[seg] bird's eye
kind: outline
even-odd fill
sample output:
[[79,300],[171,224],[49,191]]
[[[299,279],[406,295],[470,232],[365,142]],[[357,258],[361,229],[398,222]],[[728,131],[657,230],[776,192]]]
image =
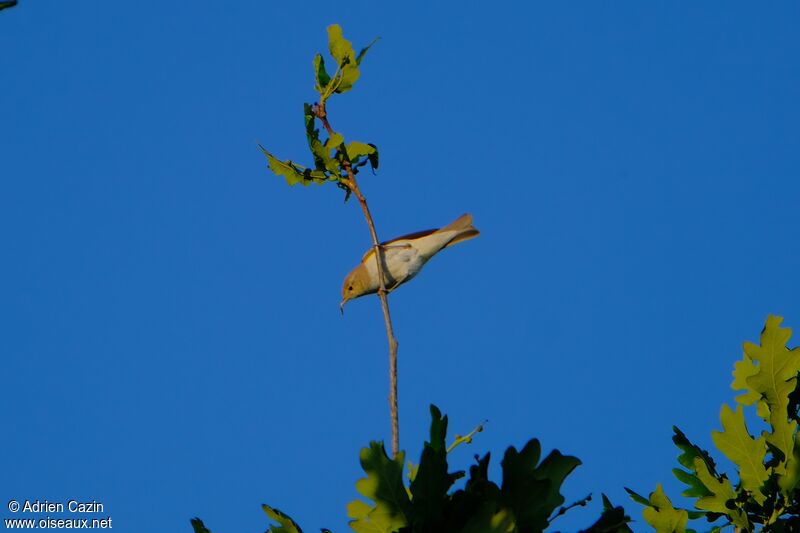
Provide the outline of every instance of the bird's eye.
[[352,285],[348,287],[348,290],[350,291],[354,290],[353,289]]

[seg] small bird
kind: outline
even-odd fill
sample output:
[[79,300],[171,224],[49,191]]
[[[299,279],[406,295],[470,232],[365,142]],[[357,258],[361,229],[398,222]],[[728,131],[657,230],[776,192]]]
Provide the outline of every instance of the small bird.
[[[441,250],[455,244],[478,236],[480,232],[472,225],[472,215],[464,214],[452,223],[440,229],[433,229],[406,235],[381,243],[385,289],[389,292],[416,276],[428,260]],[[349,300],[377,292],[381,286],[375,256],[375,249],[371,248],[363,257],[360,264],[347,275],[343,284],[340,308],[343,312],[344,306]]]

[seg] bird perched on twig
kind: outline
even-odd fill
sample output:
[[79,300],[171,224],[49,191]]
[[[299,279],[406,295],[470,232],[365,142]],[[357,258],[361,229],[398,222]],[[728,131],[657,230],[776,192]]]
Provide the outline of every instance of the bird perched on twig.
[[[478,236],[479,232],[472,224],[472,215],[466,213],[444,228],[423,231],[403,236],[381,243],[385,287],[387,292],[392,291],[418,274],[427,261],[442,249]],[[363,257],[360,264],[347,275],[343,284],[340,308],[343,312],[344,305],[350,300],[369,294],[375,293],[381,288],[375,256],[375,249],[371,248]]]

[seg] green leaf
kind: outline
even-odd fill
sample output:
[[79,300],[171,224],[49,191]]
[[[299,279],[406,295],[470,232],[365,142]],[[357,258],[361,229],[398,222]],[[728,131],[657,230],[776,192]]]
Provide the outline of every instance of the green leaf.
[[375,41],[360,51],[360,53],[356,56],[351,42],[344,38],[342,30],[339,25],[335,24],[328,27],[329,49],[332,57],[336,60],[338,68],[332,81],[335,93],[343,93],[349,91],[360,77],[359,65],[367,51],[375,42]]
[[649,506],[643,510],[643,516],[646,522],[655,529],[657,533],[685,533],[688,520],[688,513],[684,510],[674,508],[671,502],[664,493],[660,483],[658,484],[655,492],[651,493],[648,503]]
[[353,67],[350,63],[344,67],[342,69],[335,93],[345,93],[352,89],[353,86],[360,76],[360,72],[357,67]]
[[[503,506],[501,489],[493,482],[488,479],[488,470],[490,459],[490,454],[486,453],[483,458],[477,459],[477,463],[469,467],[469,477],[463,489],[454,492],[451,499],[449,516],[461,517],[475,523],[488,524],[492,522],[492,518]],[[475,517],[482,512],[483,518]],[[450,529],[458,530],[457,526]],[[474,519],[468,519],[471,515]]]
[[756,391],[749,388],[747,381],[750,377],[757,375],[759,371],[759,367],[745,354],[742,360],[735,363],[733,372],[734,380],[731,386],[734,390],[742,390],[747,392],[736,397],[736,401],[745,405],[752,405],[761,399],[761,395]]
[[6,1],[0,1],[0,10],[13,7],[17,5],[17,0],[10,0]]
[[357,533],[378,532],[389,533],[399,529],[407,524],[411,506],[408,494],[402,480],[404,453],[399,453],[393,460],[388,457],[382,443],[372,442],[369,447],[361,450],[361,465],[367,476],[357,481],[356,488],[360,494],[374,502],[372,507],[363,502],[353,502],[348,505],[348,516],[352,519],[350,525]]
[[435,451],[446,450],[446,446],[445,442],[448,424],[448,418],[445,414],[444,417],[436,405],[431,404],[429,408],[432,420],[429,432],[430,440],[424,444]]
[[321,183],[329,180],[323,171],[314,171],[296,164],[289,160],[285,161],[279,160],[260,145],[258,146],[267,158],[270,170],[277,175],[284,177],[290,186],[300,183],[307,186],[310,182]]
[[649,506],[650,502],[648,499],[629,488],[625,487],[624,489],[630,496],[633,501],[640,504],[645,506]]
[[362,163],[358,162],[360,158],[366,157],[373,171],[374,171],[378,168],[379,160],[378,151],[376,145],[354,141],[346,145],[347,156],[354,166],[356,165],[361,166],[367,162],[365,161]]
[[420,465],[415,465],[412,461],[408,461],[407,465],[408,471],[408,476],[409,482],[413,482],[416,476],[419,466]]
[[680,469],[676,468],[671,470],[676,478],[688,486],[681,494],[687,497],[700,497],[707,496],[711,494],[702,482],[693,474]]
[[289,186],[304,182],[303,174],[303,170],[289,161],[284,162],[278,159],[259,145],[259,147],[267,158],[269,168],[277,175],[285,177],[286,180]]
[[489,502],[483,502],[475,509],[465,527],[459,533],[509,533],[518,531],[513,514],[510,510],[501,508],[497,509],[495,505]]
[[339,68],[338,74],[335,78],[335,93],[343,93],[349,91],[360,76],[360,74],[354,50],[351,42],[344,38],[342,30],[339,25],[335,24],[328,27],[329,47],[330,53],[336,61]]
[[430,405],[432,420],[430,430],[430,441],[425,443],[419,465],[410,487],[413,504],[413,524],[422,530],[434,530],[441,529],[445,506],[448,498],[448,491],[455,481],[463,476],[464,472],[448,473],[447,452],[445,441],[448,421],[446,416],[442,416],[440,410],[434,405]]
[[392,523],[391,518],[382,517],[377,515],[371,518],[370,515],[375,510],[362,500],[354,500],[347,505],[347,516],[352,519],[349,523],[351,528],[358,533],[387,533],[392,531]]
[[711,495],[699,498],[695,504],[698,509],[704,510],[728,516],[729,520],[734,524],[742,528],[749,529],[749,523],[746,514],[734,505],[729,506],[729,502],[735,502],[736,498],[736,494],[731,485],[730,480],[725,477],[718,478],[711,474],[706,465],[701,459],[697,458],[694,465],[696,475],[709,491]]
[[351,42],[344,38],[342,28],[337,24],[333,24],[327,27],[329,43],[329,50],[331,55],[336,61],[338,66],[351,62],[355,62],[355,53]]
[[778,484],[785,494],[791,494],[793,490],[797,487],[800,482],[800,443],[795,442],[793,453],[793,455],[790,460],[786,461],[785,471],[778,479]]
[[745,359],[749,359],[758,365],[758,372],[743,378],[750,390],[758,394],[768,408],[768,414],[765,420],[770,424],[772,431],[765,435],[767,441],[783,453],[786,461],[776,466],[774,471],[780,476],[787,476],[780,483],[786,494],[798,481],[793,473],[798,470],[797,459],[794,453],[794,445],[798,422],[789,419],[788,409],[790,396],[796,388],[798,371],[800,373],[800,348],[789,350],[786,345],[791,336],[791,329],[779,327],[783,318],[770,315],[762,332],[759,346],[749,342],[744,343]]
[[324,59],[321,54],[317,53],[314,58],[313,62],[314,68],[316,86],[316,90],[322,95],[325,91],[331,79],[325,67]]
[[473,465],[469,468],[469,477],[465,485],[464,492],[473,495],[477,495],[483,500],[493,501],[499,500],[502,494],[500,488],[488,478],[488,469],[491,455],[488,452],[484,457],[477,460],[477,464]]
[[672,470],[674,475],[689,487],[682,494],[688,497],[698,497],[707,496],[711,494],[702,482],[694,474],[694,460],[698,458],[702,460],[706,465],[709,471],[716,476],[716,465],[708,452],[693,444],[679,428],[673,426],[674,435],[672,439],[675,444],[682,452],[678,458],[679,463],[691,471],[689,472],[676,468]]
[[765,398],[771,410],[782,406],[785,407],[788,402],[788,397],[795,387],[797,374],[800,370],[800,349],[789,350],[785,345],[791,337],[791,328],[780,328],[783,318],[770,315],[762,332],[760,346],[749,342],[744,343],[745,360],[749,360],[758,364],[758,373],[748,372],[750,375],[744,378],[748,388]]
[[603,506],[603,510],[599,519],[591,526],[587,529],[579,533],[633,533],[627,524],[631,522],[631,518],[625,514],[624,507],[618,506],[614,506],[605,494],[602,494]]
[[712,431],[712,437],[717,448],[739,467],[739,472],[742,488],[751,493],[756,502],[762,505],[766,498],[760,489],[766,481],[769,475],[764,465],[764,461],[767,450],[766,439],[762,436],[755,440],[747,430],[742,406],[738,405],[735,413],[728,405],[723,405],[720,416],[723,428],[722,432]]
[[[190,522],[193,528],[194,533],[211,533],[210,529],[207,529],[201,519],[197,518],[192,518]],[[0,4],[0,9],[2,9],[2,4]]]
[[[339,133],[335,132],[325,141],[325,148],[329,156],[327,164],[329,170],[338,180],[342,174],[339,167],[341,158],[338,154],[344,141],[344,136]],[[349,188],[348,191],[349,196]]]
[[[548,480],[536,479],[532,474],[535,470],[541,454],[541,447],[537,439],[532,439],[518,452],[512,445],[508,448],[501,463],[503,474],[501,490],[504,504],[510,506],[517,516],[533,509],[537,504],[543,500],[543,496],[548,490],[551,484]],[[538,508],[535,518],[536,525],[530,525],[531,517],[526,515],[525,525],[535,530],[544,529],[547,524],[547,520],[554,508],[563,503],[563,499],[549,510]]]
[[340,147],[344,141],[344,136],[338,132],[334,132],[326,141],[325,145],[328,150],[334,150]]
[[562,455],[558,450],[554,450],[537,466],[541,449],[538,439],[532,439],[518,452],[513,446],[508,448],[501,463],[503,471],[502,496],[504,503],[513,510],[518,527],[523,530],[530,528],[534,530],[541,530],[547,527],[549,517],[557,507],[564,503],[564,498],[560,493],[560,487],[567,475],[581,463],[577,458]]
[[373,145],[356,141],[352,141],[346,145],[347,156],[350,161],[354,161],[360,157],[371,155],[377,151],[375,146]]
[[693,444],[677,426],[673,426],[673,430],[674,434],[672,438],[673,442],[682,452],[678,458],[679,463],[688,469],[694,469],[694,459],[700,457],[706,464],[711,472],[715,473],[716,466],[714,461],[707,451]]
[[505,532],[514,525],[514,517],[509,508],[504,508],[501,499],[501,490],[497,485],[488,479],[488,468],[491,455],[487,453],[483,458],[477,459],[477,464],[472,465],[469,469],[469,477],[463,489],[457,490],[451,495],[446,514],[447,521],[443,526],[428,531],[453,531],[481,533],[486,531],[495,532]]
[[551,485],[544,503],[546,507],[551,507],[554,509],[564,503],[564,497],[559,493],[562,483],[570,473],[581,464],[581,461],[575,457],[562,455],[558,450],[553,450],[540,464],[535,472],[535,476],[540,479],[545,479],[549,481]]
[[356,64],[359,65],[367,52],[379,39],[380,38],[375,38],[370,44],[360,50],[360,51],[356,58]]
[[263,503],[262,508],[264,511],[270,518],[278,523],[278,525],[272,525],[268,528],[267,533],[303,533],[300,528],[290,517],[279,510]]
[[376,149],[372,153],[367,156],[371,166],[373,172],[377,170],[379,165],[379,153],[377,147],[371,145]]

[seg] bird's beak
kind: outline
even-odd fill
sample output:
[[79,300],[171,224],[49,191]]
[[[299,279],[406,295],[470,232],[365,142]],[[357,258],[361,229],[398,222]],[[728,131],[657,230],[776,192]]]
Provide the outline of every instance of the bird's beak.
[[340,303],[339,307],[342,315],[344,314],[344,307],[347,302],[347,299],[343,299]]

